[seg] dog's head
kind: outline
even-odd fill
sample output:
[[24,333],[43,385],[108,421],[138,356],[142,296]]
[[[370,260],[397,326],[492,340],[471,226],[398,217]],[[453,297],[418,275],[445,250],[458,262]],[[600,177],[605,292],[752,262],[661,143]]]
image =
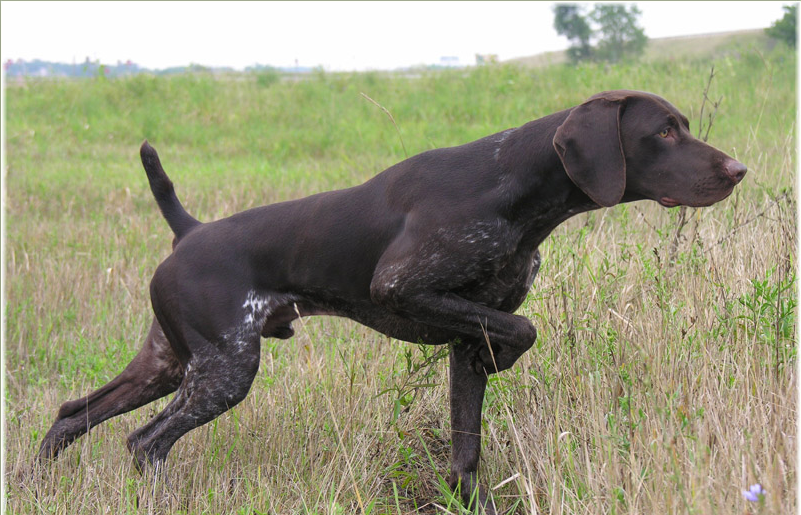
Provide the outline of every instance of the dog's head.
[[617,204],[623,197],[652,199],[667,207],[685,205],[698,207],[707,206],[726,198],[745,175],[747,168],[733,158],[692,136],[689,130],[689,120],[672,105],[661,97],[649,93],[621,90],[599,93],[573,109],[555,134],[553,144],[570,179],[597,204],[608,207]]

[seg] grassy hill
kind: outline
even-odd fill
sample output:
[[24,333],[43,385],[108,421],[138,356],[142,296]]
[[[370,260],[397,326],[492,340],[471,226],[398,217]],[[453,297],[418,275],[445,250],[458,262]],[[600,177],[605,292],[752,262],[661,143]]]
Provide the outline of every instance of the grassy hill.
[[[738,52],[753,50],[758,50],[764,52],[769,51],[775,46],[776,41],[768,37],[762,29],[752,30],[727,32],[710,34],[649,39],[643,58],[645,61],[693,59],[700,58],[715,59]],[[530,67],[537,67],[560,64],[567,62],[567,55],[565,51],[555,51],[511,59],[503,62]]]

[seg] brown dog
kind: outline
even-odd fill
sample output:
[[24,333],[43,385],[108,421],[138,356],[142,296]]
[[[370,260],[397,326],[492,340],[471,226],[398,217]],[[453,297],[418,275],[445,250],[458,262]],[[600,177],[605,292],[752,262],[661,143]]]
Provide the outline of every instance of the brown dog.
[[461,146],[428,151],[394,165],[360,186],[248,210],[204,225],[184,211],[154,149],[145,142],[140,151],[155,199],[176,237],[173,253],[159,266],[150,285],[155,318],[143,349],[117,378],[85,398],[65,403],[40,447],[40,459],[51,458],[94,425],[178,390],[164,411],[128,437],[128,446],[140,466],[163,461],[174,443],[187,432],[215,418],[244,399],[259,367],[260,337],[290,338],[292,321],[299,316],[332,315],[349,317],[396,339],[438,345],[451,343],[450,364],[452,440],[452,486],[459,484],[466,502],[478,491],[478,502],[491,514],[495,507],[477,481],[483,397],[488,375],[509,368],[535,342],[536,330],[526,318],[513,314],[525,298],[539,268],[538,246],[556,226],[577,213],[646,198],[667,206],[707,206],[726,198],[747,172],[745,166],[690,135],[688,119],[657,95],[631,91],[612,91],[595,95],[584,104]]

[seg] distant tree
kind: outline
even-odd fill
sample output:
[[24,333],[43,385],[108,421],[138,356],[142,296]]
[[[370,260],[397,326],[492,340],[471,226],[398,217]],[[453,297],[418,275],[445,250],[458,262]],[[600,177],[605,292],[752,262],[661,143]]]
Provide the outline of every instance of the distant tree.
[[[557,4],[554,9],[554,26],[558,34],[565,36],[572,42],[567,52],[572,62],[591,59],[616,62],[628,57],[636,57],[642,53],[647,43],[647,39],[642,28],[638,24],[638,19],[642,12],[634,5],[627,7],[622,4],[596,4],[588,16],[583,15],[581,6],[575,4]],[[589,43],[593,40],[597,41],[595,48]],[[590,21],[594,22],[597,28],[592,28]]]
[[634,5],[627,8],[624,4],[596,4],[589,17],[599,25],[596,32],[600,35],[596,51],[596,58],[613,62],[617,62],[626,57],[635,57],[641,55],[647,43],[647,39],[642,28],[638,26],[638,21],[641,11]]
[[796,48],[797,36],[796,30],[797,10],[798,4],[792,4],[794,5],[784,6],[785,13],[782,19],[775,21],[770,28],[765,29],[766,34],[771,37],[785,42],[793,48]]
[[554,27],[559,35],[566,36],[571,43],[571,45],[567,51],[569,57],[572,62],[589,59],[592,51],[590,40],[593,32],[587,20],[582,13],[581,7],[576,4],[557,4],[554,8]]

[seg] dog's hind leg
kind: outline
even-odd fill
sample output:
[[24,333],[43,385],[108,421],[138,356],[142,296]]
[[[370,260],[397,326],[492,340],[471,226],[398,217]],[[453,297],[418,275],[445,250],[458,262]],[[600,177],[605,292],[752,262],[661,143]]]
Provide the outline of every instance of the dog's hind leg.
[[41,461],[54,458],[66,447],[93,427],[108,419],[147,404],[176,390],[180,384],[183,376],[183,368],[174,354],[158,322],[154,319],[142,349],[122,372],[110,382],[85,397],[62,404],[56,420],[46,434],[40,446],[37,458]]
[[146,425],[133,432],[128,438],[128,447],[141,471],[149,464],[156,466],[161,464],[176,441],[189,431],[214,419],[243,400],[248,392],[259,366],[260,340],[258,331],[244,338],[240,335],[232,345],[220,347],[207,341],[201,341],[197,335],[191,343],[192,355],[187,364],[185,377],[173,399],[167,407]]

